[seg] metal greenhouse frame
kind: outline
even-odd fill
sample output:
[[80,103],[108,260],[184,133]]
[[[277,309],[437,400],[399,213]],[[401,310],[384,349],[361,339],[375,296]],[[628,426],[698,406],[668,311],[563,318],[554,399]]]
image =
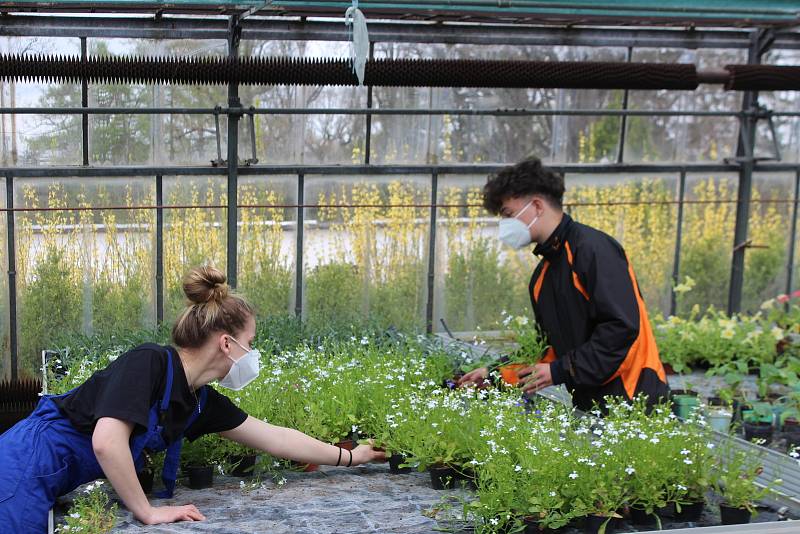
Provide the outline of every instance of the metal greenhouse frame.
[[[106,108],[89,106],[88,81],[83,79],[81,108],[0,108],[1,114],[70,114],[82,116],[82,166],[0,167],[6,186],[10,344],[12,379],[17,379],[17,293],[14,214],[25,209],[14,206],[14,179],[52,177],[68,180],[95,177],[153,177],[155,184],[156,240],[156,318],[162,321],[164,306],[163,245],[164,213],[162,180],[165,176],[214,175],[227,177],[227,264],[229,283],[237,284],[238,176],[294,175],[297,189],[296,292],[296,313],[302,313],[304,183],[307,176],[341,174],[354,176],[416,174],[429,175],[431,185],[426,318],[428,332],[434,328],[433,306],[438,179],[441,174],[495,173],[501,166],[476,164],[375,165],[370,162],[370,126],[373,115],[453,115],[498,116],[581,115],[622,117],[616,161],[608,164],[552,164],[558,172],[585,174],[611,174],[625,172],[666,172],[678,174],[677,226],[672,277],[678,280],[687,172],[730,172],[739,174],[728,308],[731,313],[741,308],[753,172],[794,172],[794,190],[784,198],[793,205],[787,268],[786,293],[791,293],[797,231],[797,208],[800,195],[800,163],[781,163],[773,128],[774,158],[760,158],[754,152],[758,122],[765,121],[770,128],[774,117],[800,117],[800,111],[774,112],[760,105],[758,91],[744,91],[740,110],[725,112],[676,110],[664,111],[628,109],[628,89],[624,93],[622,110],[559,109],[373,109],[372,87],[368,85],[365,109],[255,108],[242,106],[236,79],[229,81],[225,108]],[[795,2],[777,0],[757,2],[734,0],[706,2],[707,8],[692,7],[697,3],[680,0],[662,1],[659,8],[647,7],[647,1],[623,0],[556,2],[462,0],[446,4],[423,0],[386,3],[362,0],[360,6],[367,18],[372,46],[377,42],[489,44],[558,46],[625,47],[628,61],[636,47],[747,50],[747,64],[758,65],[769,49],[800,50],[800,11]],[[350,35],[340,19],[351,2],[277,0],[270,2],[176,2],[171,4],[126,2],[4,2],[0,19],[0,36],[80,38],[82,61],[88,61],[87,42],[88,38],[226,39],[228,57],[238,58],[240,40],[308,40],[347,41]],[[108,114],[195,114],[227,117],[227,157],[218,152],[217,165],[96,167],[89,163],[89,115]],[[258,163],[254,137],[247,165],[239,165],[239,121],[248,120],[253,137],[252,122],[255,114],[276,115],[349,114],[363,116],[366,123],[366,149],[360,165],[267,165]],[[736,156],[721,163],[625,163],[625,119],[632,116],[685,116],[738,118],[739,126]]]

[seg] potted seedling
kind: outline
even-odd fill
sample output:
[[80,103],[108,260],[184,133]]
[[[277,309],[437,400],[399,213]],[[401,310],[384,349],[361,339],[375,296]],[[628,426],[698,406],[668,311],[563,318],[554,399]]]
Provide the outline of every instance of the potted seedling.
[[682,419],[688,419],[693,412],[699,407],[700,401],[696,391],[692,390],[690,385],[687,383],[687,389],[683,389],[673,390],[671,393],[671,398],[675,415]]
[[786,442],[787,449],[792,449],[800,445],[800,393],[796,392],[792,392],[784,398],[784,409],[779,419],[780,429]]
[[719,432],[728,434],[733,417],[732,401],[733,397],[733,391],[729,388],[723,388],[718,393],[718,397],[713,397],[708,399],[708,404],[706,413],[706,417],[712,429]]
[[744,438],[747,442],[756,440],[765,445],[772,441],[774,412],[770,403],[761,401],[751,403],[743,409],[742,414],[744,433]]
[[201,489],[213,486],[213,481],[214,469],[217,464],[217,453],[215,439],[216,435],[205,435],[194,441],[185,440],[181,455],[181,460],[184,471],[188,476],[188,483],[190,488],[195,489]]
[[780,482],[775,481],[765,488],[756,483],[756,479],[764,471],[760,464],[761,458],[751,452],[733,448],[725,454],[724,467],[719,472],[715,485],[717,490],[723,498],[720,508],[721,521],[723,525],[727,525],[749,523],[752,517],[757,514],[756,506],[771,490],[771,485]]

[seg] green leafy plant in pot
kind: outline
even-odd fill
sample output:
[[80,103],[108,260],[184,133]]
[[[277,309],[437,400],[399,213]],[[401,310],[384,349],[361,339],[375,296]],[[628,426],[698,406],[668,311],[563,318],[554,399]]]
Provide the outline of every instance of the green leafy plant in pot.
[[757,514],[757,504],[772,491],[773,486],[780,483],[780,479],[773,481],[767,486],[760,485],[755,481],[763,471],[761,464],[763,458],[759,455],[754,455],[752,451],[745,451],[731,447],[723,453],[723,467],[719,472],[715,484],[716,490],[723,496],[723,501],[720,505],[722,525],[749,523],[752,517]]
[[744,439],[747,441],[754,441],[758,443],[766,445],[772,441],[774,412],[770,403],[763,401],[757,401],[745,406],[742,412],[743,425],[744,429]]
[[220,438],[216,435],[205,435],[193,441],[185,440],[181,454],[181,463],[183,470],[189,477],[189,486],[193,489],[201,489],[213,485],[213,476],[215,468],[220,464],[221,455],[219,445]]

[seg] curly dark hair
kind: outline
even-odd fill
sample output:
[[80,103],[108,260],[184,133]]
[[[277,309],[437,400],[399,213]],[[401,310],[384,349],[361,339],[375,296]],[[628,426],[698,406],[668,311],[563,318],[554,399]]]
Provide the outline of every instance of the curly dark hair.
[[563,176],[545,167],[538,158],[532,157],[505,168],[489,178],[483,189],[483,205],[491,214],[499,215],[504,199],[519,197],[536,194],[543,196],[555,207],[561,208],[565,189]]

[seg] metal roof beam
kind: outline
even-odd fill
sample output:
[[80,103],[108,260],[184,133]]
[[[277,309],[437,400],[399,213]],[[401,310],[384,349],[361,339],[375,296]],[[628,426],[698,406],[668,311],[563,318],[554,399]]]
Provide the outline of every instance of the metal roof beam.
[[[367,21],[372,42],[401,42],[465,44],[499,44],[541,46],[571,46],[642,47],[738,49],[748,49],[750,32],[742,30],[724,30],[573,27],[569,28],[503,24],[440,23]],[[173,39],[227,39],[227,18],[163,17],[81,17],[21,15],[6,15],[0,19],[0,35],[7,36]],[[347,29],[342,22],[319,20],[306,21],[253,17],[242,22],[242,40],[297,40],[348,41]],[[773,48],[800,49],[800,32],[777,31]]]

